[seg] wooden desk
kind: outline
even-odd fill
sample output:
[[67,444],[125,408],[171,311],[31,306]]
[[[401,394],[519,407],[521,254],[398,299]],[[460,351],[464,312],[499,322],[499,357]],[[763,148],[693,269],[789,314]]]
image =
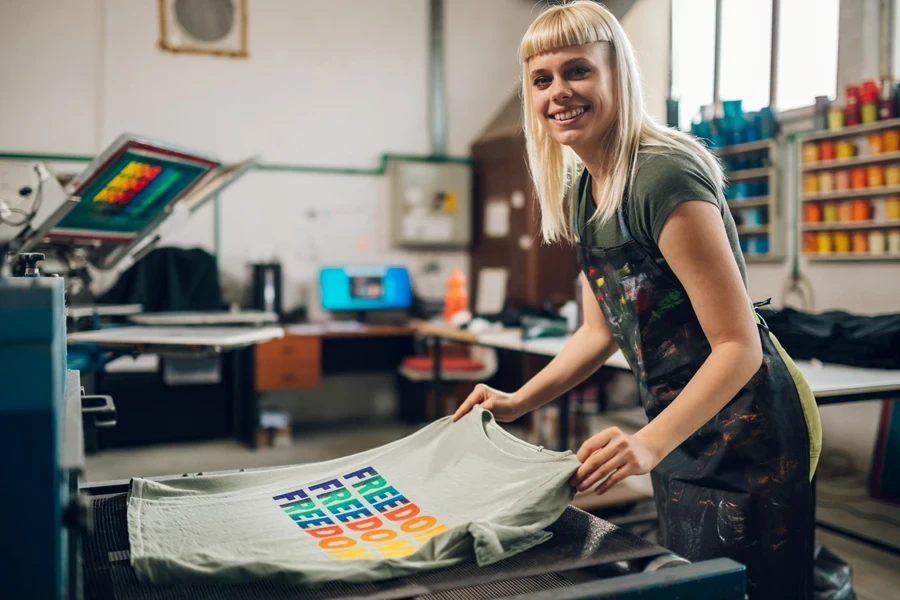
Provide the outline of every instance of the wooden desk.
[[366,324],[334,322],[336,323],[290,325],[285,327],[285,336],[280,339],[257,345],[255,356],[255,379],[257,392],[309,389],[318,387],[327,362],[323,357],[323,343],[327,340],[365,340],[381,338],[396,338],[411,337],[416,331],[415,325]]

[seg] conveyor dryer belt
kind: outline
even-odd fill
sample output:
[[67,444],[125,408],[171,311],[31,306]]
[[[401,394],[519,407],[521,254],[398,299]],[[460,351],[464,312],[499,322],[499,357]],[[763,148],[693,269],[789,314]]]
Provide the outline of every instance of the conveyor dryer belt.
[[641,539],[585,512],[569,507],[557,522],[547,529],[555,534],[550,540],[528,551],[487,567],[478,567],[473,560],[450,567],[385,581],[369,583],[332,583],[315,587],[289,587],[264,581],[242,584],[164,586],[150,585],[139,582],[130,564],[126,511],[126,493],[92,497],[94,533],[85,537],[83,545],[84,593],[86,600],[246,600],[321,600],[327,598],[363,600],[388,600],[411,597],[443,600],[453,598],[469,600],[495,598],[563,587],[573,582],[564,575],[590,567],[598,574],[607,568],[610,575],[623,575],[625,563],[638,570],[652,558],[670,553],[663,548]]

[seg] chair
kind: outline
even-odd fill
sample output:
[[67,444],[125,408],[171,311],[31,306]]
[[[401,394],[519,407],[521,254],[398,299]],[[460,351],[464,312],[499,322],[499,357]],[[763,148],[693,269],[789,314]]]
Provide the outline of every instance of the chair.
[[[473,345],[466,346],[453,345],[459,349],[455,352],[450,348],[442,348],[441,357],[441,381],[449,383],[450,394],[439,398],[432,398],[433,390],[429,385],[426,399],[426,419],[430,421],[453,412],[478,383],[490,379],[498,370],[498,359],[495,349]],[[398,370],[399,374],[407,380],[418,383],[430,383],[433,378],[433,358],[429,356],[412,356],[404,359]]]

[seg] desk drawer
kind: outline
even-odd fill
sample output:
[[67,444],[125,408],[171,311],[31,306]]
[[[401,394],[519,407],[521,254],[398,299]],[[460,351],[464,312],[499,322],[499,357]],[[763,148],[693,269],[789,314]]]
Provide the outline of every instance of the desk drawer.
[[321,377],[321,338],[309,336],[291,336],[278,340],[274,340],[256,346],[255,359],[255,381],[257,391],[267,391],[312,388],[320,385]]

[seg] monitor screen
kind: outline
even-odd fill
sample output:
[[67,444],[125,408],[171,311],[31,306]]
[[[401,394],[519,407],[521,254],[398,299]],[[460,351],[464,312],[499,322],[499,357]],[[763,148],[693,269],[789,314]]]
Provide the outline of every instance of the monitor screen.
[[127,242],[158,220],[167,207],[181,197],[219,164],[201,157],[186,154],[160,146],[130,140],[123,143],[110,155],[99,160],[82,180],[77,182],[72,194],[81,198],[79,204],[51,230],[48,237],[52,238],[95,240],[111,242]]
[[412,303],[412,293],[408,270],[401,266],[349,266],[345,267],[328,267],[320,269],[320,297],[322,309],[330,311],[346,311],[408,308]]

